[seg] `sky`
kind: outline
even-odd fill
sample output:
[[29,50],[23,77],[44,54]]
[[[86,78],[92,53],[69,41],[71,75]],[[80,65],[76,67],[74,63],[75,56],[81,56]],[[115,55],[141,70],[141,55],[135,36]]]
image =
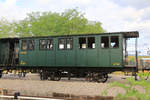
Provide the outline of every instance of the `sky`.
[[108,32],[128,31],[139,31],[140,37],[138,41],[138,45],[139,51],[142,51],[142,54],[146,53],[146,52],[150,46],[150,0],[0,0],[0,18],[5,18],[11,21],[14,20],[21,20],[25,18],[27,13],[29,13],[35,11],[47,11],[58,12],[62,12],[66,9],[77,8],[82,12],[85,13],[85,17],[92,21],[99,21],[102,23],[102,27]]

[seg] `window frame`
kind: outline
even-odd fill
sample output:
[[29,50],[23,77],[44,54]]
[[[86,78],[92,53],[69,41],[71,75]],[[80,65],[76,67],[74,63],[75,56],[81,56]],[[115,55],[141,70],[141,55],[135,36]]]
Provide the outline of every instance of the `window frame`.
[[[21,41],[21,50],[23,51],[27,51],[28,49],[28,40],[24,39],[22,40]],[[26,41],[26,49],[23,49],[23,41]]]
[[[47,42],[50,40],[51,40],[52,48],[47,48],[47,50],[53,50],[54,44],[53,43],[53,39],[48,39],[47,38]],[[48,43],[47,44],[48,46]]]
[[[53,39],[52,38],[48,38],[46,39],[39,39],[39,46],[39,50],[53,50],[54,44],[53,43]],[[45,43],[46,48],[41,48],[40,45],[41,47],[41,42],[40,41],[42,41],[45,40],[46,44]],[[52,44],[52,48],[47,48],[48,42],[48,40],[51,40]]]
[[[109,49],[110,47],[110,36],[101,36],[100,39],[100,47],[103,49]],[[108,37],[108,47],[102,47],[102,37]]]
[[[65,50],[66,48],[66,39],[64,38],[58,38],[58,50]],[[60,40],[63,39],[64,39],[64,48],[62,49],[59,48]]]
[[[35,40],[33,39],[22,39],[21,42],[21,50],[24,51],[31,51],[35,50]],[[33,49],[29,49],[29,41],[33,41],[34,45],[33,44]],[[27,48],[25,49],[23,49],[23,41],[26,41],[26,44]]]
[[43,48],[41,48],[41,41],[45,40],[44,41],[47,39],[39,39],[39,50],[47,50]]
[[[120,48],[119,42],[120,44],[119,40],[119,36],[112,35],[114,36],[110,36],[110,48],[115,49]],[[118,46],[116,47],[112,47],[111,44],[111,37],[118,37]]]
[[[89,49],[87,47],[88,44],[87,43],[87,37],[78,37],[78,49]],[[80,44],[79,39],[81,38],[85,38],[86,42],[85,40],[86,48],[81,48],[80,48]],[[81,46],[82,47],[82,44]]]
[[[62,38],[58,38],[58,50],[73,50],[74,41],[73,37],[60,37]],[[60,49],[59,46],[59,41],[60,39],[64,39],[65,41],[64,45],[64,49]],[[72,48],[68,49],[70,48],[67,48],[67,39],[72,39]]]
[[[96,49],[96,40],[95,36],[88,36],[90,37],[86,37],[86,41],[87,45],[86,47],[88,48],[85,49]],[[95,48],[89,48],[88,42],[90,41],[88,39],[90,38],[94,38]]]
[[[73,39],[72,37],[67,37],[69,38],[66,38],[66,50],[73,50]],[[72,39],[72,48],[67,48],[67,39],[71,39]]]
[[[35,50],[35,43],[34,39],[31,39],[27,40],[27,47],[28,45],[27,50],[31,51]],[[29,49],[29,44],[30,46],[29,41],[33,41],[33,49]]]

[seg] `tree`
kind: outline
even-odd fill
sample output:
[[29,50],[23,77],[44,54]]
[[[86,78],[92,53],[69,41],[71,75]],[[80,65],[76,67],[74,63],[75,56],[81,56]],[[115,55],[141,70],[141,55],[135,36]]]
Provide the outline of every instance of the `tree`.
[[0,21],[0,38],[9,37],[15,37],[16,35],[14,31],[16,27],[15,26],[14,24],[7,21],[6,19],[2,18]]
[[95,33],[100,33],[104,32],[104,30],[101,26],[101,23],[99,22],[94,22],[88,21],[88,19],[84,17],[84,14],[76,9],[68,9],[61,13],[51,12],[35,12],[29,13],[25,19],[16,23],[15,24],[16,28],[17,27],[15,31],[19,36],[42,36],[59,35],[63,35],[78,34]]

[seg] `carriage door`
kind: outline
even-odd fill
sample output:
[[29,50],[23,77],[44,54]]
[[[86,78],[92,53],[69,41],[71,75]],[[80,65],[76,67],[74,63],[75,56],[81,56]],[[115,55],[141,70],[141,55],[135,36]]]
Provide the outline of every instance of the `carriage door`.
[[43,38],[39,40],[39,49],[38,53],[39,59],[38,63],[40,63],[37,65],[44,66],[54,66],[55,60],[54,48],[55,50],[54,45],[53,41],[55,41],[51,38]]
[[114,35],[110,36],[110,66],[113,67],[115,66],[118,67],[122,65],[122,48],[120,44],[122,44],[121,41],[121,35],[119,38],[119,35]]
[[110,39],[109,41],[109,36],[101,36],[101,37],[100,41],[101,40],[100,44],[99,55],[100,61],[99,62],[99,66],[104,67],[109,67],[110,65],[110,52],[109,43]]
[[86,57],[87,61],[87,65],[90,67],[94,67],[97,66],[97,59],[98,61],[97,57],[98,59],[97,50],[96,42],[97,38],[96,40],[95,36],[89,36],[91,37],[87,37],[87,50],[86,48],[87,52],[86,54],[87,58]]

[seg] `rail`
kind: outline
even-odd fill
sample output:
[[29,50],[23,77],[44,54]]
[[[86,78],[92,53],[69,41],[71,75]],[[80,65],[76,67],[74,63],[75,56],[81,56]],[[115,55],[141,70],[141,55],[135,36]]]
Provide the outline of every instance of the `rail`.
[[[21,100],[19,99],[32,100],[65,100],[63,99],[58,99],[48,98],[34,97],[20,96],[18,96],[18,99]],[[10,99],[14,99],[14,96],[0,95],[0,99],[5,98]]]

